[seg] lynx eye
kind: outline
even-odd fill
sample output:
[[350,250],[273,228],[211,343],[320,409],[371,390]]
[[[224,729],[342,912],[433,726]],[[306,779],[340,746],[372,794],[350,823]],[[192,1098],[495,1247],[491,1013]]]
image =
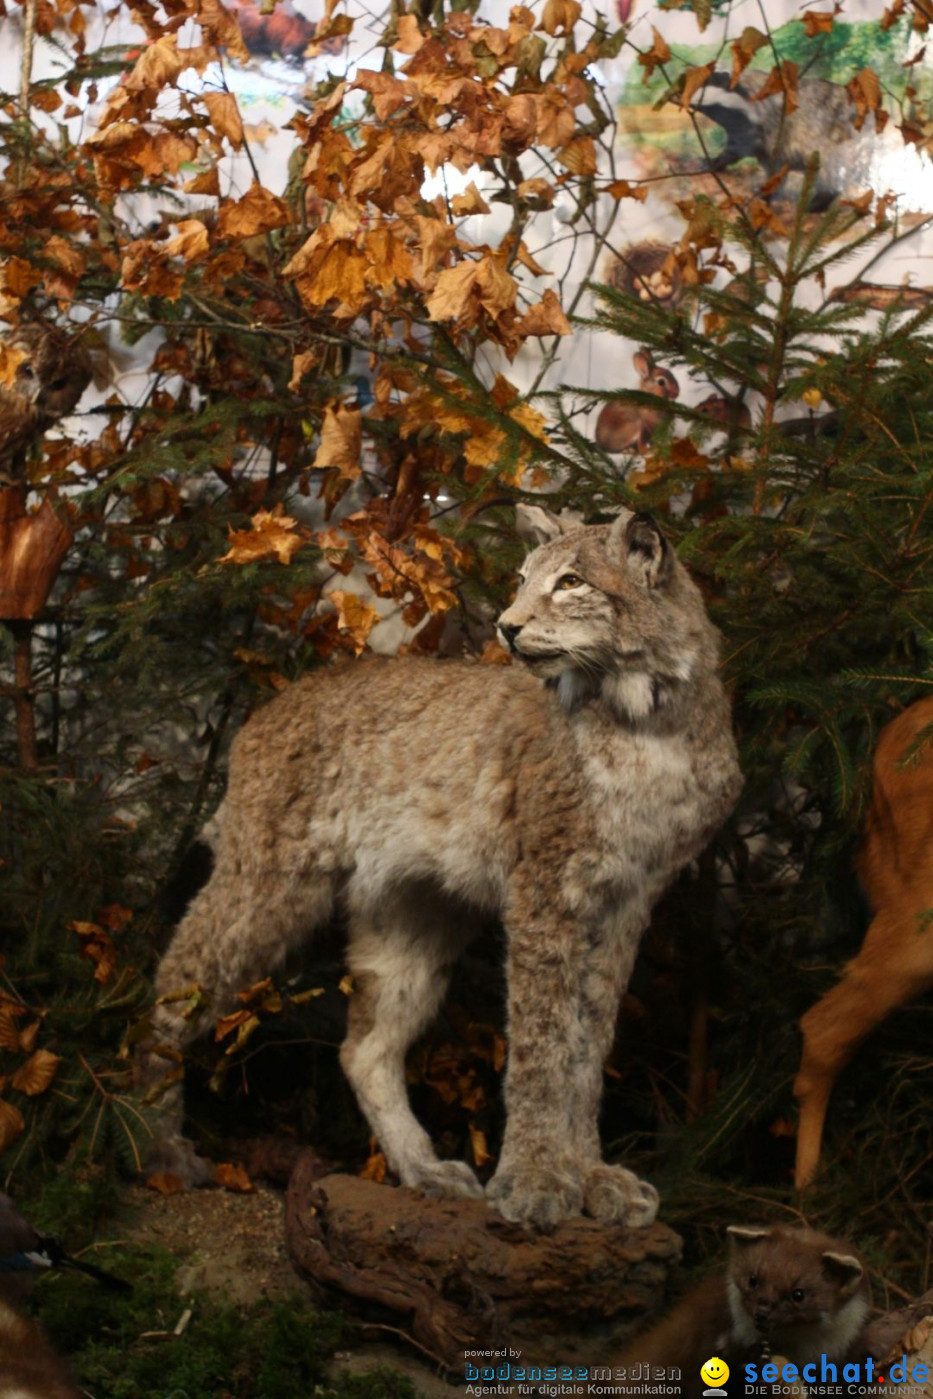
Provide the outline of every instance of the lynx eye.
[[585,581],[578,575],[571,573],[563,574],[557,581],[554,590],[560,591],[573,589],[583,585]]
[[791,1295],[792,1299],[795,1303],[799,1303],[803,1301],[806,1294],[804,1289],[798,1287],[793,1289]]

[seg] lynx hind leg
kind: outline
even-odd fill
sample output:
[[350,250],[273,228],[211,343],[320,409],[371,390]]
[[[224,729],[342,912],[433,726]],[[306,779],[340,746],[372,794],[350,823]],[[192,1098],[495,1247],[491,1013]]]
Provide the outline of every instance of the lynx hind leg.
[[438,1161],[427,1133],[414,1116],[408,1098],[405,1071],[406,1051],[434,1018],[445,993],[454,962],[477,930],[467,913],[419,885],[382,902],[377,909],[357,910],[351,918],[347,959],[355,984],[350,1001],[348,1033],[341,1050],[341,1062],[362,1110],[389,1163],[404,1184],[438,1196],[482,1197],[483,1191],[472,1170],[462,1161]]
[[[183,1087],[178,1078],[178,1053],[222,1015],[237,1007],[237,993],[275,970],[290,952],[331,916],[335,897],[331,876],[304,871],[299,878],[270,861],[268,868],[246,872],[238,859],[220,849],[212,879],[191,904],[165,954],[156,974],[156,997],[169,997],[196,983],[208,997],[204,1014],[186,1019],[189,999],[167,1000],[153,1009],[153,1037],[141,1046],[136,1063],[137,1084],[151,1095],[157,1106],[156,1138],[147,1154],[147,1169],[170,1169],[187,1184],[202,1184],[210,1170],[183,1135]],[[160,1094],[157,1088],[167,1077],[177,1079]]]

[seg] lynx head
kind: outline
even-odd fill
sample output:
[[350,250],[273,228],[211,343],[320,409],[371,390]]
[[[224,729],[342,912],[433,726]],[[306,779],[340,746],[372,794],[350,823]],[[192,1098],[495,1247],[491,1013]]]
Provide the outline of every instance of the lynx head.
[[499,617],[499,631],[510,652],[544,680],[555,685],[568,712],[599,695],[623,718],[640,721],[664,707],[703,673],[714,669],[718,658],[717,635],[707,617],[699,594],[651,517],[623,510],[612,524],[585,526],[567,523],[539,506],[518,506],[518,528],[538,545],[526,558],[515,602]]

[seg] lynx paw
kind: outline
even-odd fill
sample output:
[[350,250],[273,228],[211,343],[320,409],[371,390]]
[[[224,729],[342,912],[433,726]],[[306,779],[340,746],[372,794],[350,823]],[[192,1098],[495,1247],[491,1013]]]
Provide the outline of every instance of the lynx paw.
[[159,1173],[171,1174],[179,1178],[187,1189],[209,1183],[213,1173],[212,1163],[197,1154],[191,1142],[179,1134],[169,1134],[154,1142],[146,1153],[144,1171],[147,1176]]
[[561,1169],[548,1166],[520,1165],[515,1167],[499,1168],[486,1190],[486,1199],[508,1220],[514,1222],[527,1222],[542,1232],[551,1232],[562,1220],[582,1213],[583,1193],[578,1173],[570,1168]]
[[430,1196],[440,1198],[483,1198],[484,1192],[482,1186],[469,1166],[460,1161],[432,1161],[405,1173],[402,1177],[404,1184],[420,1190]]
[[584,1211],[592,1217],[607,1222],[623,1222],[631,1227],[646,1227],[655,1221],[659,1205],[659,1195],[654,1187],[623,1167],[602,1164],[588,1171],[584,1181]]

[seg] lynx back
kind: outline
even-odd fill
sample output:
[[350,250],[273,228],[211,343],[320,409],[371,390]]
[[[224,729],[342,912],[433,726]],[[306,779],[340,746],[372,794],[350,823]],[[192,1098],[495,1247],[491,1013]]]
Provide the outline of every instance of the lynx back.
[[[451,966],[485,915],[500,917],[507,937],[509,1059],[505,1087],[507,1123],[499,1164],[486,1195],[506,1217],[546,1227],[579,1211],[641,1225],[655,1217],[657,1192],[623,1168],[602,1163],[597,1124],[603,1065],[641,934],[662,889],[705,845],[737,797],[740,782],[726,696],[717,674],[718,640],[697,591],[651,520],[625,512],[612,525],[569,526],[540,508],[529,508],[521,517],[539,545],[528,557],[515,603],[500,617],[500,631],[518,664],[492,667],[456,661],[372,660],[316,671],[290,687],[246,724],[232,746],[228,794],[215,821],[214,873],[181,922],[157,975],[159,994],[197,982],[208,992],[216,1015],[228,1010],[238,990],[271,972],[342,905],[349,924],[347,959],[355,981],[341,1061],[367,1120],[401,1182],[437,1193],[479,1195],[482,1187],[464,1162],[439,1161],[407,1101],[405,1053],[441,1004]],[[156,1039],[141,1056],[142,1079],[157,1078],[157,1048],[177,1049],[196,1030],[171,1000],[156,1007]],[[163,1096],[163,1160],[192,1177],[199,1165],[181,1134],[181,1089],[176,1084]]]

